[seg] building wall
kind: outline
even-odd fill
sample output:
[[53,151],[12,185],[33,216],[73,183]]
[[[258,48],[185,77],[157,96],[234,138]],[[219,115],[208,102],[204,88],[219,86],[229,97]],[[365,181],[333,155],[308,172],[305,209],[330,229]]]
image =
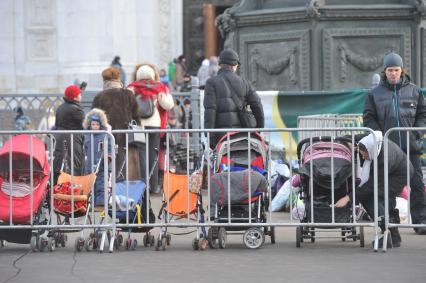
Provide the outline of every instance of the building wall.
[[161,68],[165,68],[170,60],[182,53],[182,0],[89,0],[56,0],[1,0],[0,5],[0,24],[2,28],[0,35],[0,93],[53,93],[62,92],[64,88],[76,79],[88,82],[88,90],[96,90],[102,87],[101,71],[109,65],[114,56],[119,55],[129,80],[136,64],[143,61],[153,62]]

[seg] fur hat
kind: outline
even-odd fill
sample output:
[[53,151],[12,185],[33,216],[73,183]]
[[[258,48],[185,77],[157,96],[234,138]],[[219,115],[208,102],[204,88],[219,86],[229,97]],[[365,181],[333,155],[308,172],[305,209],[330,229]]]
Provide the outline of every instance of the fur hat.
[[234,50],[230,49],[225,49],[220,53],[219,58],[219,64],[225,64],[233,66],[236,65],[240,64],[238,55]]
[[67,99],[71,100],[75,100],[75,99],[81,92],[80,88],[79,87],[75,85],[71,85],[66,88],[64,94]]
[[136,75],[136,80],[155,80],[155,71],[150,66],[146,65],[142,65],[142,66],[138,68]]
[[385,55],[384,58],[384,67],[385,69],[389,67],[399,67],[403,68],[403,61],[400,55],[396,54],[398,53],[391,52],[391,53]]
[[113,80],[120,81],[120,71],[118,68],[112,67],[110,67],[102,71],[102,76],[104,81]]

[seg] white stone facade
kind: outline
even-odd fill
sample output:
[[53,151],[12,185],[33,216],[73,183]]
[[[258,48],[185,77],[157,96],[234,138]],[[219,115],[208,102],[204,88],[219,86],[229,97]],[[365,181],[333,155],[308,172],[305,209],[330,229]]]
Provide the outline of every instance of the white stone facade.
[[101,71],[110,64],[115,55],[119,55],[129,81],[135,65],[143,61],[149,61],[165,69],[169,61],[182,53],[183,34],[182,29],[182,0],[19,0],[0,0],[0,25],[2,29],[0,36],[0,94],[29,93],[59,93],[76,79],[88,82],[87,90],[97,90],[102,88]]

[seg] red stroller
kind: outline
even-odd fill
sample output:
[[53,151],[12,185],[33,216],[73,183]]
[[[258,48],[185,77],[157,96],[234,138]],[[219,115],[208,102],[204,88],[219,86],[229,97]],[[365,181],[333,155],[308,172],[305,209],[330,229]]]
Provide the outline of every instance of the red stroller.
[[[46,197],[48,193],[48,184],[50,168],[46,153],[46,149],[44,143],[34,136],[26,135],[16,135],[6,142],[0,150],[0,225],[46,225],[50,219],[48,205],[46,201]],[[30,243],[33,251],[39,250],[41,251],[47,246],[51,252],[55,247],[55,240],[51,237],[40,235],[45,231],[42,229],[34,230],[27,227],[15,229],[0,229],[0,239],[15,243]]]

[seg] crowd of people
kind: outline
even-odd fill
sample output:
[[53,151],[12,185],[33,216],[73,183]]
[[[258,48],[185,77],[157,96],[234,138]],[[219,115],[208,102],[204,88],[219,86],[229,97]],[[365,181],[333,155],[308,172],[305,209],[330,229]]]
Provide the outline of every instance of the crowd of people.
[[[85,117],[80,104],[82,91],[76,86],[70,86],[65,90],[64,103],[57,109],[55,128],[59,130],[106,129],[128,129],[129,122],[134,121],[146,129],[191,128],[190,124],[183,125],[182,115],[190,115],[190,100],[175,100],[168,90],[185,91],[192,80],[187,71],[185,56],[180,55],[174,63],[169,65],[168,73],[149,63],[143,63],[136,66],[132,81],[128,85],[118,56],[114,59],[113,64],[102,72],[103,90],[94,97],[91,111]],[[251,127],[263,128],[265,123],[264,112],[261,99],[250,82],[236,74],[240,63],[239,56],[234,50],[226,49],[220,53],[219,58],[204,59],[198,71],[199,87],[204,89],[204,129],[241,128],[246,127],[242,120],[241,111],[249,108],[254,121]],[[402,58],[396,52],[385,55],[383,72],[377,85],[372,88],[366,100],[364,114],[364,126],[379,132],[381,137],[386,131],[394,127],[424,127],[426,123],[426,104],[418,87],[411,83],[409,77],[403,68]],[[409,146],[400,131],[390,136],[390,146],[392,151],[389,175],[391,182],[389,205],[392,222],[399,223],[395,202],[395,198],[402,190],[405,184],[403,176],[406,170],[407,147],[410,151],[409,157],[411,170],[411,212],[413,223],[426,223],[426,203],[420,157],[422,153],[421,132],[410,132]],[[139,154],[139,177],[149,180],[149,186],[154,193],[158,192],[158,150],[162,142],[163,134],[151,132],[148,136],[149,148],[136,144],[136,150]],[[361,201],[366,208],[368,213],[372,214],[373,185],[372,178],[372,151],[374,147],[371,136],[360,140],[358,148],[364,158],[364,178],[356,192],[357,200]],[[87,158],[89,145],[85,135],[73,134],[73,174],[81,174],[97,162]],[[57,134],[54,169],[55,175],[60,171],[60,162],[70,156],[70,135]],[[122,168],[125,161],[126,139],[124,134],[114,134],[118,147],[116,168]],[[379,214],[384,215],[384,191],[383,174],[379,174]],[[392,228],[391,233],[393,245],[398,248],[402,240],[397,228]],[[146,117],[141,111],[146,105],[141,105],[147,99],[154,105],[153,113]],[[213,149],[223,133],[210,134],[210,144]],[[353,200],[349,195],[337,201],[336,207],[343,207]],[[379,149],[379,173],[383,168],[383,151]],[[426,235],[426,228],[415,228],[416,233]],[[103,137],[95,137],[95,144],[100,143]],[[147,150],[149,160],[144,162]],[[152,176],[147,176],[145,172],[153,172]],[[94,156],[101,155],[95,151]],[[87,160],[92,164],[88,167]]]

